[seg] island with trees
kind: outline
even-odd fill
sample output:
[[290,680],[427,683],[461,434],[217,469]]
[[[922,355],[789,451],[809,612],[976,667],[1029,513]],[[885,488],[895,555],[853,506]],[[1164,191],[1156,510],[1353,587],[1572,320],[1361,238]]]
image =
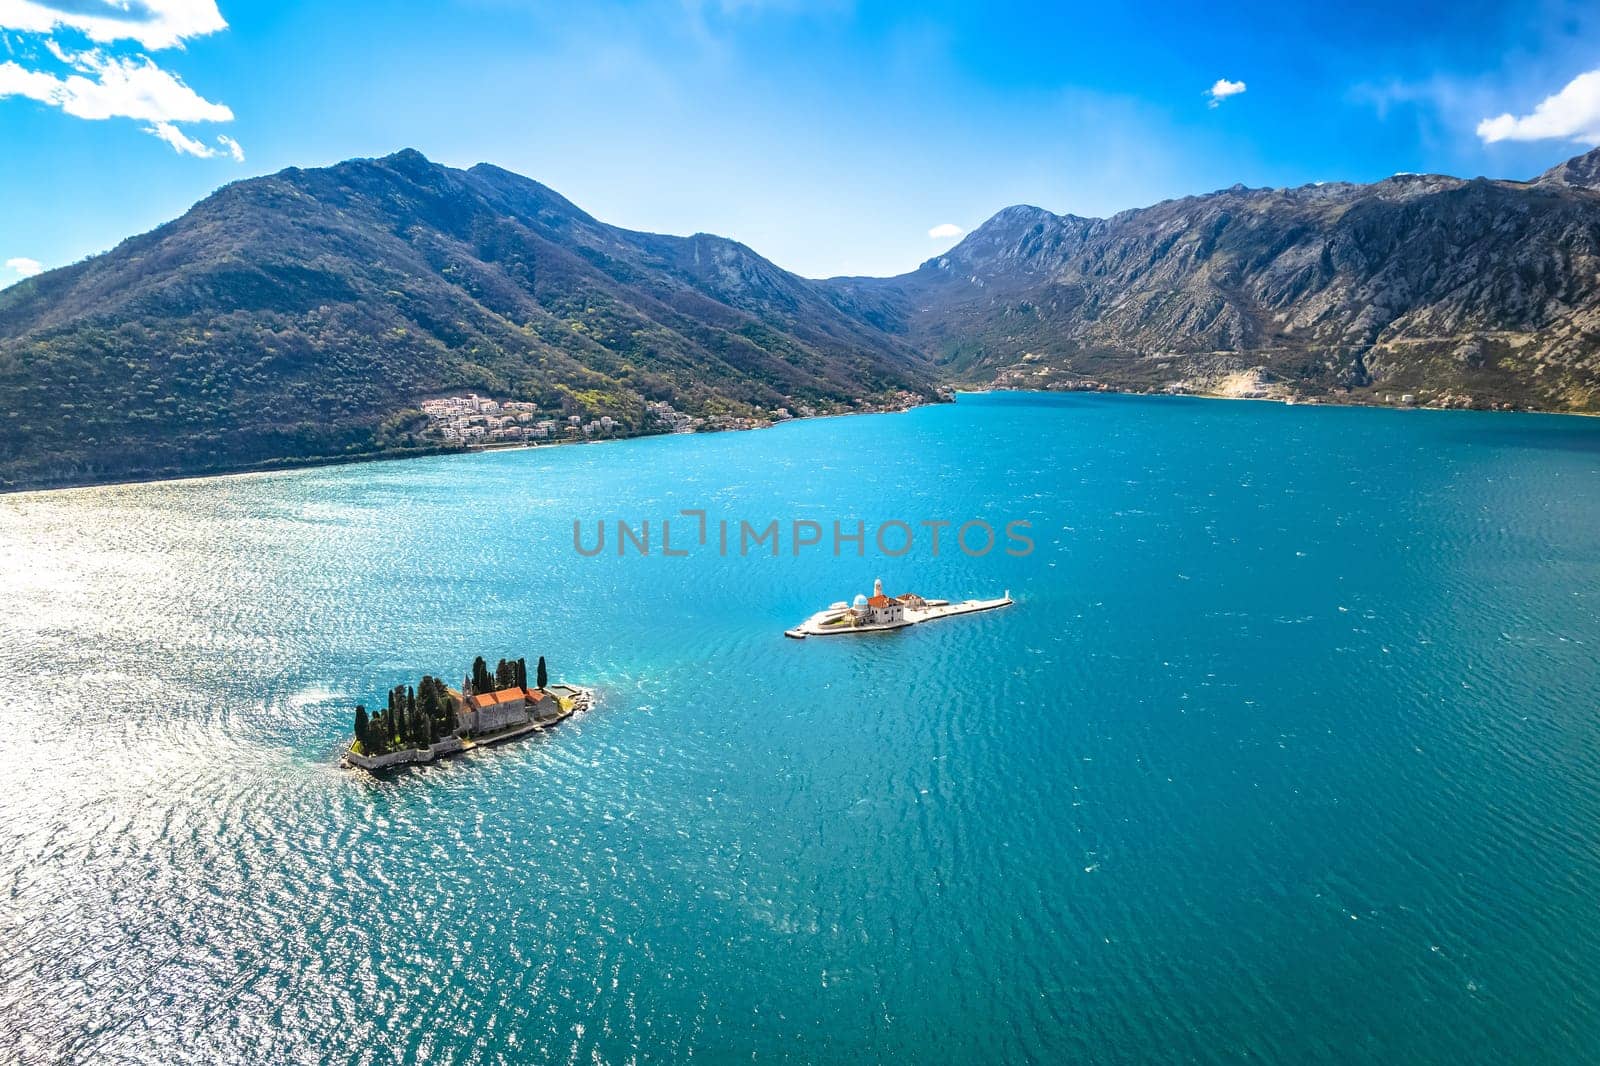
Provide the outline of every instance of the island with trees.
[[526,659],[501,659],[492,670],[480,655],[456,689],[440,678],[425,674],[416,685],[400,684],[389,690],[384,708],[370,712],[364,703],[355,707],[352,739],[343,756],[344,764],[373,772],[401,765],[421,764],[541,731],[590,706],[593,693],[577,686],[550,683],[544,657],[538,658],[530,687]]

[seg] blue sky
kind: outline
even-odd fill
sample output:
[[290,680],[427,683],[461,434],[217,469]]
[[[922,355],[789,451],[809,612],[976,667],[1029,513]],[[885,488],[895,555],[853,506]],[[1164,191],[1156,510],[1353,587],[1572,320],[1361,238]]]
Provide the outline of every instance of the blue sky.
[[529,0],[258,2],[251,0],[0,0],[0,286],[35,268],[65,265],[175,216],[221,184],[247,176],[413,147],[454,166],[488,160],[543,181],[607,222],[670,233],[709,231],[740,239],[783,266],[810,276],[908,271],[1002,207],[1021,202],[1092,216],[1243,182],[1251,186],[1381,178],[1401,170],[1524,178],[1600,142],[1600,7],[1573,3],[1127,4],[785,2],[774,0],[552,3]]

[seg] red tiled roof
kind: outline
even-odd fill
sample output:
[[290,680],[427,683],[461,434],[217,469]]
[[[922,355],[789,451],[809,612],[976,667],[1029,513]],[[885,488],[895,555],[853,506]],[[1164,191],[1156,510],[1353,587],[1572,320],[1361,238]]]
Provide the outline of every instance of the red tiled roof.
[[508,688],[491,693],[477,694],[467,697],[470,704],[475,710],[502,704],[523,701],[536,703],[550,697],[543,689]]
[[490,693],[475,694],[470,697],[470,701],[475,708],[482,708],[517,701],[525,701],[528,697],[527,691],[520,688],[509,688]]

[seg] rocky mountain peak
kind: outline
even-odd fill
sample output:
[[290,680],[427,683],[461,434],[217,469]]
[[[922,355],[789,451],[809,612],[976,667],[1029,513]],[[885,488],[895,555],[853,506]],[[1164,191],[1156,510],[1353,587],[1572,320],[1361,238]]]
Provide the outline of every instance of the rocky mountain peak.
[[1541,185],[1553,185],[1600,190],[1600,148],[1596,148],[1554,166],[1542,174],[1535,182]]

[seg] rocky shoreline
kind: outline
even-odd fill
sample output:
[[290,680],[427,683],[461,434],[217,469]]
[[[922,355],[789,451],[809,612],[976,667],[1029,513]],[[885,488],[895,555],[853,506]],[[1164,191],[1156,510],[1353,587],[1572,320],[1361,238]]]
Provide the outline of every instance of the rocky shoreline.
[[1483,400],[1466,393],[1421,387],[1365,388],[1361,390],[1306,390],[1276,376],[1261,366],[1191,374],[1173,381],[1156,384],[1119,383],[1040,368],[1009,368],[998,373],[986,391],[1079,392],[1148,396],[1184,396],[1213,399],[1258,400],[1290,404],[1382,408],[1405,408],[1591,416],[1593,412],[1520,406],[1508,401]]

